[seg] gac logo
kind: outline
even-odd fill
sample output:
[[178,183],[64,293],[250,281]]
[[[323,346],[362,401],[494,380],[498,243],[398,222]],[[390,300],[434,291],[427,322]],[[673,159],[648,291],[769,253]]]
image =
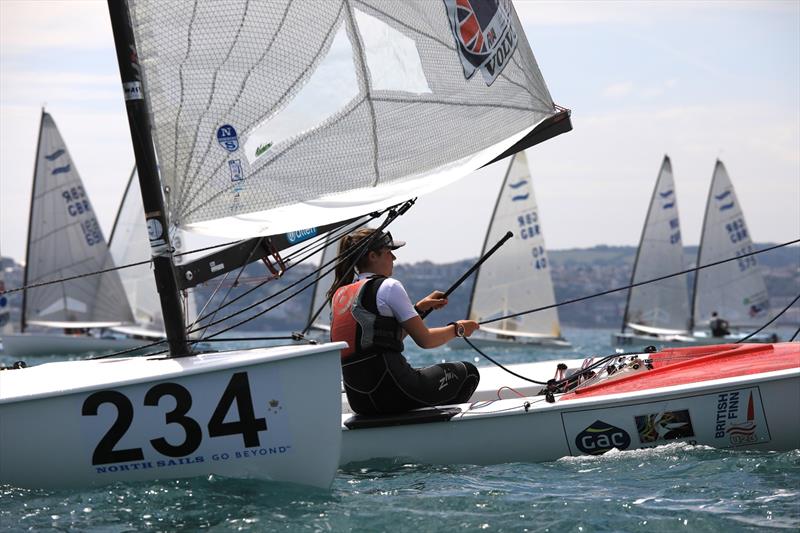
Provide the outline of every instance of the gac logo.
[[598,420],[581,432],[575,438],[575,443],[579,450],[586,454],[595,455],[600,455],[614,448],[622,450],[626,449],[630,446],[631,440],[629,434],[622,429],[611,425],[599,420]]

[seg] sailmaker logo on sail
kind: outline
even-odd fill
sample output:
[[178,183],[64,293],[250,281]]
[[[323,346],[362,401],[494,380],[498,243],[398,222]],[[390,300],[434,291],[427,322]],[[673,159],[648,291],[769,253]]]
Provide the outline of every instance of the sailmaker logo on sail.
[[444,0],[464,71],[465,78],[470,79],[476,70],[480,69],[487,85],[491,85],[502,71],[517,47],[518,36],[512,25],[512,7],[509,0]]

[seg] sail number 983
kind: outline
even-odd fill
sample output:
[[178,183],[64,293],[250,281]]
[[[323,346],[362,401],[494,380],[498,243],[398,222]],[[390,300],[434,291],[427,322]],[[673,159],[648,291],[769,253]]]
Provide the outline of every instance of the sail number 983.
[[[255,416],[247,372],[238,372],[232,376],[213,412],[207,425],[209,438],[240,434],[246,448],[260,446],[259,432],[267,430],[266,419]],[[144,460],[143,448],[114,449],[131,426],[134,416],[134,407],[130,399],[122,393],[114,390],[105,390],[94,393],[87,397],[82,406],[82,416],[96,416],[100,405],[110,403],[117,408],[117,418],[98,443],[92,455],[92,465],[97,465]],[[196,451],[202,442],[203,432],[198,421],[187,415],[192,406],[192,397],[189,390],[177,383],[166,382],[155,385],[146,392],[143,404],[148,407],[157,407],[164,396],[171,396],[175,402],[175,408],[165,414],[165,424],[178,424],[186,435],[182,443],[174,444],[161,437],[150,440],[150,445],[160,454],[170,457],[183,457]],[[240,420],[228,422],[224,421],[235,401]]]

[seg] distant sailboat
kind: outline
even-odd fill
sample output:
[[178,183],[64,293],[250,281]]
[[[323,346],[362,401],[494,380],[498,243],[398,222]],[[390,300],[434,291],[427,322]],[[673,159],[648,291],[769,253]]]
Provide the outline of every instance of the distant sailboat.
[[[334,277],[333,271],[323,275],[324,271],[332,268],[333,264],[332,262],[337,255],[338,251],[338,243],[332,241],[333,237],[330,233],[325,241],[325,245],[320,262],[320,268],[312,297],[307,323],[310,324],[309,331],[312,337],[330,339],[330,303],[327,299],[327,293],[333,283]],[[317,314],[324,301],[326,302],[324,308]],[[324,266],[330,264],[328,267]]]
[[[477,271],[467,313],[469,319],[482,321],[534,308],[553,305],[555,301],[553,285],[537,206],[526,156],[523,150],[513,156],[501,186],[482,249],[481,256],[511,228],[515,236],[496,252],[492,259],[482,264]],[[570,347],[569,343],[562,338],[557,308],[550,309],[503,320],[496,327],[483,326],[470,340],[475,344],[501,346],[526,345],[545,345],[551,347]]]
[[[689,295],[686,277],[679,276],[631,288],[628,294],[621,332],[611,337],[618,344],[644,343],[648,342],[675,343],[691,342],[689,327]],[[651,199],[632,271],[631,282],[633,284],[685,270],[676,191],[670,159],[665,154]]]
[[[735,342],[769,320],[769,305],[764,281],[753,255],[735,262],[726,263],[698,271],[695,280],[692,305],[689,304],[689,295],[683,275],[632,288],[629,292],[621,333],[611,335],[616,345],[649,344],[660,346],[703,345],[722,342]],[[631,283],[637,283],[685,270],[673,176],[669,158],[665,156],[652,199],[633,269]],[[752,244],[732,186],[722,163],[717,161],[708,199],[697,264],[704,265],[753,251]],[[735,326],[749,330],[731,333],[722,337],[713,337],[707,327],[713,311],[718,312]],[[751,342],[777,342],[776,335],[760,334],[747,340]],[[698,315],[705,327],[701,329],[695,328]]]
[[[31,199],[24,279],[25,286],[63,278],[78,277],[64,282],[26,289],[23,296],[20,333],[3,335],[4,352],[17,357],[36,355],[71,354],[120,350],[143,345],[143,341],[82,334],[88,328],[106,328],[132,323],[133,319],[118,272],[112,271],[97,275],[88,275],[114,265],[93,208],[74,163],[51,115],[42,110],[41,120]],[[52,332],[28,332],[30,325],[51,328]]]
[[[716,312],[729,323],[733,331],[724,338],[714,338],[714,342],[727,339],[737,339],[763,325],[771,318],[770,305],[766,287],[756,256],[750,256],[698,271],[695,278],[691,320],[695,336],[702,339],[712,337],[708,327],[712,313]],[[752,240],[733,186],[722,162],[717,159],[709,192],[698,254],[697,265],[703,265],[753,252]],[[773,334],[762,334],[749,341],[776,342],[778,338]]]
[[[152,263],[118,270],[133,316],[135,324],[112,327],[112,330],[128,336],[156,339],[165,337],[164,324],[160,302],[152,270]],[[143,208],[138,182],[138,175],[135,168],[129,178],[109,239],[109,248],[116,265],[128,265],[150,260],[150,252],[145,221],[142,216]],[[196,316],[196,307],[193,291],[189,291],[186,300],[187,314],[187,322],[191,323]],[[183,240],[175,235],[173,241],[176,251],[180,251]],[[176,228],[175,233],[182,232]]]

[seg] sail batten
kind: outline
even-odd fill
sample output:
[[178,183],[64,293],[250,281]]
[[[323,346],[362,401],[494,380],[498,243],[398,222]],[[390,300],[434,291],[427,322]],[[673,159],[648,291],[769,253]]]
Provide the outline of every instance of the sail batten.
[[[278,1],[263,4],[238,0],[169,4],[152,0],[130,0],[133,26],[154,126],[154,137],[172,219],[182,227],[240,238],[281,231],[276,227],[310,227],[355,217],[448,184],[504,153],[536,126],[557,113],[512,5],[507,1],[472,2],[457,6],[455,1],[331,0],[313,3]],[[343,202],[329,200],[339,195],[348,195],[347,209],[336,213]],[[461,25],[465,16],[473,20],[468,29]],[[308,209],[314,205],[326,205],[325,209]]]

